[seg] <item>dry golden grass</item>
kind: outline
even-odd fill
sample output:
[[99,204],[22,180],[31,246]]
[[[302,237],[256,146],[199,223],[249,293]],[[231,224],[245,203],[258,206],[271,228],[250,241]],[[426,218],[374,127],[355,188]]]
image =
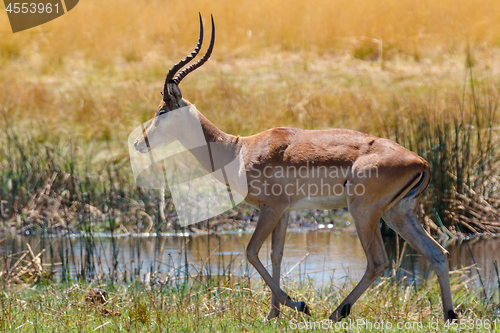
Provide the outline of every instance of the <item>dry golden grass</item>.
[[[325,54],[341,49],[362,37],[382,39],[385,45],[407,52],[426,52],[429,47],[437,48],[442,52],[452,52],[466,44],[500,46],[500,3],[494,0],[476,1],[471,0],[415,1],[386,0],[382,1],[366,0],[349,1],[343,0],[280,1],[276,0],[240,1],[236,3],[228,0],[214,1],[201,0],[185,1],[176,0],[164,1],[144,1],[118,0],[100,1],[90,0],[80,2],[76,8],[63,17],[38,28],[13,35],[3,35],[1,44],[11,52],[30,53],[37,49],[44,58],[51,57],[55,59],[73,54],[81,53],[85,58],[111,60],[120,57],[131,60],[147,57],[149,53],[156,52],[166,57],[177,57],[184,54],[183,47],[191,47],[197,32],[197,13],[201,12],[207,21],[210,13],[215,15],[218,31],[217,38],[220,57],[228,52],[233,55],[254,55],[264,48],[305,51],[314,50]],[[9,31],[6,15],[3,10],[0,31]],[[18,44],[19,50],[12,52],[13,44]],[[40,36],[37,31],[47,32]]]
[[[66,125],[91,138],[124,138],[134,124],[149,119],[156,106],[163,77],[168,68],[192,49],[198,34],[197,11],[202,13],[208,27],[209,14],[213,12],[217,26],[217,41],[213,59],[202,69],[183,83],[184,95],[226,131],[245,135],[279,125],[313,128],[346,127],[383,135],[383,122],[392,117],[386,105],[394,102],[394,95],[404,99],[406,94],[425,99],[430,91],[439,89],[443,96],[463,85],[464,66],[463,61],[466,44],[478,55],[478,70],[493,76],[499,56],[496,47],[500,46],[500,2],[491,0],[478,3],[470,0],[446,1],[408,1],[388,0],[283,2],[279,1],[179,1],[89,1],[83,1],[71,12],[47,24],[16,34],[11,34],[4,10],[0,11],[0,108],[18,120],[24,118],[42,123],[44,128]],[[352,60],[356,57],[366,59],[384,59],[383,63]],[[383,55],[379,54],[378,44],[367,38],[382,40]]]

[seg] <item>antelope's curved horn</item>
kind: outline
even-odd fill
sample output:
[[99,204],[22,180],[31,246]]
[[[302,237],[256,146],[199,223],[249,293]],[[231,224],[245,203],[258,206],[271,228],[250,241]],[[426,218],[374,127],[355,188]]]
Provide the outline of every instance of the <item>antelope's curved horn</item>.
[[185,68],[176,75],[173,80],[176,84],[179,84],[182,79],[190,73],[196,69],[200,67],[210,58],[213,48],[215,40],[215,27],[213,17],[211,14],[212,32],[210,43],[208,48],[205,54],[201,59],[196,62]]
[[182,67],[186,65],[192,60],[196,57],[199,52],[202,45],[203,39],[203,24],[202,20],[201,13],[199,13],[200,25],[200,32],[198,42],[195,49],[184,59],[175,64],[168,72],[166,76],[164,87],[164,94],[166,93],[167,85],[168,82],[172,80],[174,76]]

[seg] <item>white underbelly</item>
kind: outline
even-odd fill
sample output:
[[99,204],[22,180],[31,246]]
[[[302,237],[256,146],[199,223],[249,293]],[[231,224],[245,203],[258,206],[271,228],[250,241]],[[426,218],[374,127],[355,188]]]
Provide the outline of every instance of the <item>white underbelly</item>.
[[327,196],[307,197],[300,200],[291,204],[289,209],[334,209],[343,208],[347,207],[347,202],[345,194],[341,194],[334,196]]

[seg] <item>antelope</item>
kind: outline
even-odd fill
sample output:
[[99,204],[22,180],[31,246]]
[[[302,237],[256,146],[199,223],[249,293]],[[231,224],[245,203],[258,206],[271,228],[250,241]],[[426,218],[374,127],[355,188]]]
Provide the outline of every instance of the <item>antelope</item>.
[[[430,177],[429,164],[421,157],[390,140],[347,129],[306,130],[295,128],[275,128],[247,137],[234,136],[223,132],[195,109],[194,117],[198,117],[206,142],[237,146],[248,181],[248,190],[245,197],[246,202],[260,210],[258,222],[246,250],[247,259],[255,268],[272,291],[271,306],[266,321],[279,316],[281,304],[309,315],[309,308],[304,301],[293,301],[280,286],[280,274],[289,210],[294,209],[331,209],[348,208],[367,259],[366,271],[360,281],[330,316],[331,320],[338,321],[349,315],[351,307],[365,291],[390,265],[381,234],[379,223],[381,218],[416,250],[430,261],[440,284],[444,321],[457,320],[458,316],[453,310],[446,250],[426,232],[418,221],[417,210],[420,196],[429,183]],[[183,123],[177,123],[172,111],[192,104],[182,97],[179,85],[182,79],[205,63],[211,55],[215,40],[215,27],[213,18],[210,44],[202,58],[188,66],[184,67],[198,55],[203,41],[203,22],[200,14],[200,32],[196,48],[184,59],[174,65],[167,73],[162,93],[163,97],[153,119],[134,142],[135,149],[141,153],[145,153],[174,139],[167,134],[177,132],[177,139],[182,144],[190,134],[182,131]],[[270,235],[271,241],[272,276],[264,267],[258,255],[263,244]],[[326,180],[313,175],[321,170],[342,170]],[[307,185],[308,189],[322,187],[322,193],[306,193],[300,189]],[[283,176],[283,170],[303,170],[299,178],[296,174]],[[195,156],[206,169],[210,168],[202,156],[193,150]],[[287,191],[268,191],[280,187]]]

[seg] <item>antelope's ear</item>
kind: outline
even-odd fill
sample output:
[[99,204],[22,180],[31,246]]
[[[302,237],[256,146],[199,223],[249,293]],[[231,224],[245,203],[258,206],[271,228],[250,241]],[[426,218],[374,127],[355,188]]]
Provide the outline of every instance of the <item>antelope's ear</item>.
[[[164,100],[165,99],[162,99],[159,104],[157,110],[158,108],[158,111],[162,109],[166,106],[166,104]],[[162,94],[163,96],[163,93]]]

